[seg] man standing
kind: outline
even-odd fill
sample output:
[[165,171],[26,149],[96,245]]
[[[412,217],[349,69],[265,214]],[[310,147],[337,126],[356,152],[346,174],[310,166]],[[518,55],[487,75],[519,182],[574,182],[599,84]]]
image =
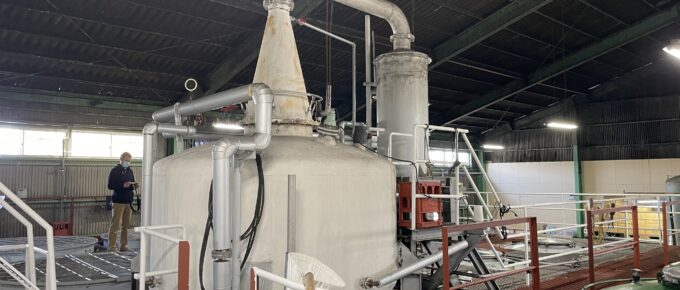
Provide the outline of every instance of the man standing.
[[130,223],[131,215],[131,206],[134,196],[133,190],[138,186],[135,182],[133,171],[129,166],[132,158],[131,153],[125,152],[120,155],[119,164],[114,167],[110,172],[108,180],[108,189],[112,190],[112,195],[113,209],[111,225],[109,231],[109,251],[112,252],[116,250],[116,234],[119,228],[121,228],[120,251],[127,251],[127,244],[128,240],[127,231]]

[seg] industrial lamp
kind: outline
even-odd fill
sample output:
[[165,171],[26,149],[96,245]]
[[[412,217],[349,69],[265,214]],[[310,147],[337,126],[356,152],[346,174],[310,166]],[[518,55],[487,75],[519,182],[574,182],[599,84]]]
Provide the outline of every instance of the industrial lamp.
[[244,127],[236,123],[226,122],[221,122],[218,120],[213,123],[213,127],[217,129],[225,130],[230,131],[240,131],[244,130]]
[[680,39],[673,39],[668,46],[664,47],[663,50],[664,51],[669,54],[677,58],[680,58]]
[[556,122],[550,122],[545,125],[550,128],[561,129],[573,130],[578,128],[578,125],[572,123]]
[[501,150],[505,149],[504,146],[495,144],[483,144],[482,147],[483,149],[494,150]]

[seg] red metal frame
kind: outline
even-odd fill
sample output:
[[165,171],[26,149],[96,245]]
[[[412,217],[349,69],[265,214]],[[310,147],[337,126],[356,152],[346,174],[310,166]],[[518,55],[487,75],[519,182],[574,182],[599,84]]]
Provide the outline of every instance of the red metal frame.
[[[589,280],[590,284],[595,282],[595,272],[594,259],[595,255],[613,252],[626,248],[633,247],[634,255],[633,259],[635,268],[640,268],[639,230],[638,219],[638,211],[637,206],[633,205],[634,206],[624,206],[612,208],[595,209],[587,210],[586,212],[587,232],[588,250]],[[593,239],[594,231],[594,225],[593,216],[599,214],[621,212],[623,211],[631,211],[632,215],[633,231],[633,241],[612,247],[608,249],[598,251],[594,251],[594,243]]]
[[178,265],[178,290],[189,290],[189,279],[190,249],[190,245],[188,241],[179,241]]
[[[540,290],[540,279],[538,249],[537,228],[537,222],[536,217],[524,217],[518,218],[470,224],[442,226],[442,251],[444,251],[442,264],[443,278],[443,289],[448,290],[459,289],[516,274],[524,272],[531,273],[532,281],[531,289],[536,290]],[[450,287],[449,283],[450,279],[448,245],[448,236],[449,232],[461,232],[480,229],[497,227],[515,224],[523,224],[528,222],[529,226],[530,236],[529,234],[531,251],[530,264],[528,267],[485,276],[475,281]]]
[[662,239],[663,243],[663,259],[664,265],[670,264],[668,237],[669,239],[668,228],[668,209],[667,211],[669,205],[680,205],[680,200],[676,200],[674,201],[666,201],[662,203],[662,213],[663,235]]

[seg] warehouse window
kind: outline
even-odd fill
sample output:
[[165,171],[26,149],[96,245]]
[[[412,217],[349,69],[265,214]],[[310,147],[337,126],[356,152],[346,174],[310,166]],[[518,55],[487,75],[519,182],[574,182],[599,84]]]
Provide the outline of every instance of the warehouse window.
[[[434,148],[430,148],[429,153],[429,158],[432,163],[437,166],[448,166],[452,164],[455,160],[453,151],[449,149]],[[463,152],[459,151],[458,156],[459,160],[463,165],[470,166],[471,162],[471,156],[469,152]]]
[[63,153],[64,138],[66,137],[66,130],[37,130],[29,129],[7,128],[0,128],[0,151],[0,155],[22,155],[45,156],[61,156]]
[[129,152],[135,158],[141,158],[143,150],[143,140],[141,134],[125,133],[112,133],[92,131],[79,131],[73,130],[71,136],[71,152],[70,156],[79,157],[91,157],[118,158],[122,152]]
[[4,128],[0,128],[0,140],[3,140],[0,143],[0,155],[22,155],[23,134],[23,130],[18,129]]

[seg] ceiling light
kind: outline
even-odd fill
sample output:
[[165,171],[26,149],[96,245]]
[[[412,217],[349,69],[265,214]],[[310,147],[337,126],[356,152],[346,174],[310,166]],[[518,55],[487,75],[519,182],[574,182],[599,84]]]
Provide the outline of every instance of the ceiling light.
[[244,126],[243,128],[241,125],[234,123],[215,122],[214,124],[213,122],[213,127],[217,129],[232,131],[239,131],[244,130]]
[[571,123],[553,122],[549,122],[547,125],[547,127],[559,129],[566,129],[571,130],[576,129],[579,127],[575,124]]
[[482,148],[492,150],[501,150],[505,149],[504,146],[500,145],[492,144],[484,144],[483,143]]
[[670,45],[669,45],[663,48],[663,51],[677,58],[680,58],[680,39],[672,39]]

